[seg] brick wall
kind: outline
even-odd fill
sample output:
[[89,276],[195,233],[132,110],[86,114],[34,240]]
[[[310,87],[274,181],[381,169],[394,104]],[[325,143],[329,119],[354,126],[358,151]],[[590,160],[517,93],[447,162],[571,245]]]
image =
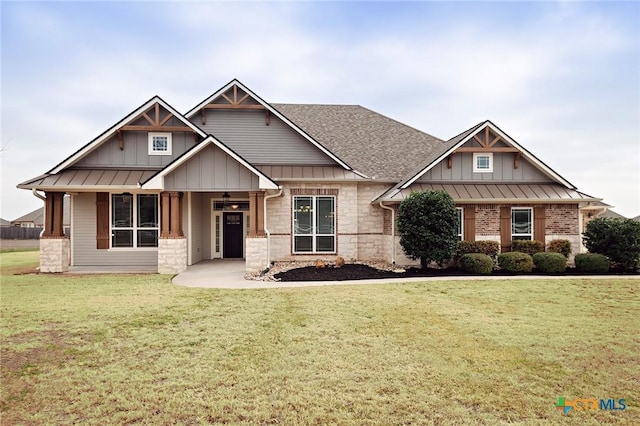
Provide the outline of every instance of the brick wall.
[[579,232],[579,212],[577,204],[557,204],[555,205],[549,205],[546,210],[545,234],[562,235],[577,235]]
[[500,235],[500,213],[499,206],[494,204],[481,204],[475,205],[476,215],[475,225],[476,227],[476,239],[487,239],[481,237],[486,236],[496,237]]

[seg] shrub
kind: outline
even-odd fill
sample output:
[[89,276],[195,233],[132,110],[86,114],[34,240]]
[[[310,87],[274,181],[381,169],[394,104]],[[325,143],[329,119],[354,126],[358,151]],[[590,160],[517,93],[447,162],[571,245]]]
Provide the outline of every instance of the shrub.
[[429,263],[434,261],[441,265],[450,260],[454,256],[457,243],[458,216],[454,201],[446,191],[435,191],[413,192],[400,203],[398,214],[398,230],[400,237],[400,243],[406,255],[414,260],[419,258],[422,267],[426,268]]
[[575,259],[575,264],[576,268],[579,272],[592,273],[605,273],[609,271],[610,263],[607,257],[601,254],[591,253],[582,253],[580,254],[576,254]]
[[563,239],[555,239],[550,241],[547,247],[547,252],[553,252],[562,254],[566,258],[568,258],[572,251],[570,241]]
[[463,255],[460,259],[460,265],[462,270],[466,272],[474,273],[479,274],[489,274],[493,271],[494,263],[490,256],[480,253],[468,253]]
[[481,253],[486,255],[495,260],[499,252],[499,244],[497,241],[483,240],[477,241],[459,241],[457,249],[457,256],[460,257],[466,254],[475,253]]
[[533,262],[532,257],[528,254],[520,252],[515,251],[511,252],[503,253],[498,256],[498,264],[501,269],[513,273],[527,273],[532,271],[533,267]]
[[567,259],[563,254],[554,252],[540,252],[533,255],[532,259],[535,266],[541,271],[545,273],[552,274],[563,273],[566,269],[566,265]]
[[520,252],[528,254],[532,256],[536,253],[540,252],[544,252],[544,245],[542,242],[535,240],[512,240],[512,251],[516,252]]
[[596,218],[588,223],[583,234],[583,241],[590,253],[595,253],[602,254],[608,257],[610,261],[626,269],[637,269],[640,256],[640,223],[632,219],[606,218]]

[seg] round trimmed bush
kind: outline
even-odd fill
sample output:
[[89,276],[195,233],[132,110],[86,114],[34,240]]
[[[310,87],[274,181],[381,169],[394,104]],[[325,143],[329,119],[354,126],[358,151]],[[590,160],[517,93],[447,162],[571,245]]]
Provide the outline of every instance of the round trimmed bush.
[[533,262],[532,257],[528,254],[520,252],[506,252],[508,253],[503,253],[498,256],[498,264],[501,269],[513,273],[530,273],[533,268]]
[[536,240],[513,240],[511,248],[513,252],[520,252],[528,254],[532,256],[536,253],[540,252],[544,252],[544,243]]
[[457,254],[460,257],[465,254],[477,253],[481,253],[487,255],[495,260],[499,252],[499,244],[497,241],[483,240],[479,240],[475,241],[458,241]]
[[591,253],[583,253],[575,255],[575,264],[576,268],[579,272],[592,273],[607,273],[610,267],[610,263],[609,259],[605,256],[601,254]]
[[535,266],[541,271],[545,273],[552,274],[556,274],[564,272],[566,269],[566,259],[561,253],[549,252],[541,252],[533,255],[532,259]]
[[565,239],[555,239],[550,241],[547,247],[547,252],[553,252],[560,253],[566,258],[568,258],[572,251],[570,241]]
[[460,259],[460,266],[463,271],[471,273],[480,274],[490,274],[493,269],[494,263],[490,256],[480,253],[469,253],[463,255]]

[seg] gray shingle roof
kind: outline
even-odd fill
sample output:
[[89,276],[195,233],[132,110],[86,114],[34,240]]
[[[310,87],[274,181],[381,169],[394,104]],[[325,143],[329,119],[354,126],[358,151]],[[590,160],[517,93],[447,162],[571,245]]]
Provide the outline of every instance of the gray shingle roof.
[[398,181],[411,172],[429,163],[444,151],[450,144],[440,139],[358,105],[320,105],[298,104],[270,104],[274,108],[296,124],[305,132],[356,170],[370,177],[385,181]]

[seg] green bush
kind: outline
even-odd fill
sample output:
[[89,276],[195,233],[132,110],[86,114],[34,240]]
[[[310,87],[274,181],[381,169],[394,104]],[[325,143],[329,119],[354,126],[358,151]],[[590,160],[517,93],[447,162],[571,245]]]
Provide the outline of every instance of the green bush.
[[607,257],[601,254],[591,253],[583,253],[581,254],[576,254],[575,259],[575,264],[576,268],[579,272],[592,273],[605,273],[609,271],[610,263]]
[[535,266],[541,271],[545,273],[552,274],[563,273],[566,269],[566,265],[567,259],[563,254],[554,252],[540,252],[533,255],[532,259]]
[[457,248],[457,256],[460,257],[466,254],[475,253],[481,253],[486,255],[495,260],[499,252],[499,243],[496,241],[482,240],[477,241],[459,241]]
[[583,241],[590,253],[595,253],[602,254],[608,257],[611,262],[627,270],[633,270],[637,268],[640,257],[640,222],[630,219],[608,218],[596,218],[588,223],[583,234]]
[[544,252],[544,245],[542,242],[535,240],[513,240],[511,250],[515,252],[520,252],[528,254],[532,256],[536,253],[540,252]]
[[533,262],[532,257],[528,254],[520,252],[515,251],[511,252],[503,253],[498,256],[498,264],[501,269],[513,273],[528,273],[532,271],[533,267]]
[[547,252],[553,252],[562,254],[566,258],[568,258],[572,251],[570,241],[563,239],[555,239],[550,241],[547,247]]
[[471,273],[482,274],[489,274],[493,271],[494,263],[490,256],[480,253],[468,253],[463,255],[460,259],[460,266],[463,271]]

